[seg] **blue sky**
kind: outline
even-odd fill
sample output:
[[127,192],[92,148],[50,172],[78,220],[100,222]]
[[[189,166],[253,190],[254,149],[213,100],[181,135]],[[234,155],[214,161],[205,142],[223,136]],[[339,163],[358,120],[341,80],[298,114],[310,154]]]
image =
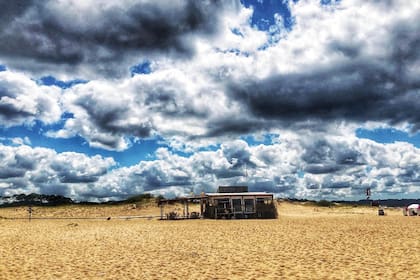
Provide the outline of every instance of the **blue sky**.
[[356,137],[370,139],[379,143],[385,143],[406,142],[412,144],[416,147],[420,149],[420,133],[411,134],[400,130],[388,128],[389,129],[382,128],[370,130],[361,128],[356,130]]
[[[362,199],[365,188],[371,188],[373,198],[420,198],[420,136],[419,93],[420,45],[415,35],[420,31],[415,22],[420,4],[395,1],[385,8],[383,3],[367,3],[361,0],[339,1],[248,1],[242,0],[219,4],[184,1],[173,3],[154,1],[143,7],[132,1],[111,1],[90,7],[59,0],[51,6],[40,4],[4,5],[0,12],[14,15],[3,19],[4,30],[0,32],[0,146],[0,195],[34,192],[65,195],[76,199],[97,201],[123,198],[143,192],[173,196],[202,191],[214,191],[220,184],[247,184],[253,190],[274,192],[277,196],[316,199]],[[35,34],[30,27],[39,26]]]

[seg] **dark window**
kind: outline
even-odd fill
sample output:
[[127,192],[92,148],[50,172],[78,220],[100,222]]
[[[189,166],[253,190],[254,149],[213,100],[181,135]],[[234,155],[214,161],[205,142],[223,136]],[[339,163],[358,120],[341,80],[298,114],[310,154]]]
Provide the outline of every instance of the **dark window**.
[[241,212],[242,210],[242,206],[241,199],[232,199],[233,208],[235,212]]
[[246,199],[244,200],[245,208],[245,212],[254,212],[254,199]]
[[257,205],[262,204],[264,204],[265,199],[263,198],[256,198],[256,201]]
[[217,208],[222,209],[226,209],[230,208],[230,201],[227,197],[226,199],[218,199],[216,200]]

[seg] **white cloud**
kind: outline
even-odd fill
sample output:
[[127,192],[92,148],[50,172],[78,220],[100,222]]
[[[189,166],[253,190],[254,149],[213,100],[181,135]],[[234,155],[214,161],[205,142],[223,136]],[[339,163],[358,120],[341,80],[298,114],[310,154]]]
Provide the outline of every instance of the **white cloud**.
[[56,87],[41,86],[22,73],[7,71],[2,71],[0,74],[0,125],[7,127],[25,124],[30,125],[36,120],[39,120],[46,124],[51,124],[56,122],[60,119],[61,113],[59,102],[61,95],[61,90]]
[[198,151],[188,156],[181,156],[162,147],[155,152],[156,160],[144,161],[129,167],[119,167],[109,170],[116,164],[112,159],[99,156],[88,157],[82,154],[66,152],[58,154],[52,150],[43,148],[31,148],[25,145],[14,147],[0,146],[0,155],[2,162],[0,176],[1,194],[5,195],[26,192],[56,193],[66,195],[78,200],[97,200],[122,199],[140,193],[147,192],[169,196],[178,196],[192,192],[214,191],[218,185],[233,184],[249,185],[252,190],[273,192],[282,197],[345,199],[363,199],[365,188],[370,187],[375,197],[397,195],[402,192],[408,195],[420,194],[420,174],[417,168],[420,164],[419,149],[406,143],[382,144],[352,136],[346,136],[327,138],[321,135],[310,135],[314,143],[309,142],[298,134],[290,133],[281,137],[278,143],[252,146],[241,140],[226,142],[215,151]]
[[[247,184],[254,190],[263,190],[273,192],[280,196],[286,197],[342,199],[362,199],[366,188],[370,187],[377,198],[382,194],[394,195],[402,191],[408,194],[420,194],[419,174],[416,168],[420,163],[420,158],[412,155],[419,154],[419,149],[405,143],[379,144],[369,140],[346,136],[328,139],[313,134],[313,140],[325,141],[326,148],[313,146],[297,134],[289,136],[280,137],[280,144],[250,146],[242,141],[227,142],[215,151],[199,151],[185,158],[162,148],[157,151],[157,160],[143,162],[129,168],[116,169],[101,178],[96,184],[115,193],[122,193],[127,196],[146,191],[158,194],[177,196],[191,192],[214,191],[218,185],[229,184]],[[311,160],[317,161],[320,167],[335,168],[336,172],[318,172],[303,171],[303,178],[299,174]],[[305,156],[304,151],[313,149],[310,153],[318,154],[310,159]],[[395,158],[395,153],[403,155]],[[394,180],[390,186],[390,177]]]
[[45,148],[34,148],[24,145],[14,147],[8,146],[0,145],[0,158],[2,159],[0,165],[0,182],[3,186],[0,195],[10,195],[22,193],[29,193],[58,194],[70,196],[74,198],[79,198],[82,193],[80,189],[88,188],[89,184],[97,181],[99,178],[107,173],[108,169],[115,165],[115,161],[111,158],[104,158],[98,155],[91,157],[82,154],[70,152],[61,153],[57,153],[53,150]]

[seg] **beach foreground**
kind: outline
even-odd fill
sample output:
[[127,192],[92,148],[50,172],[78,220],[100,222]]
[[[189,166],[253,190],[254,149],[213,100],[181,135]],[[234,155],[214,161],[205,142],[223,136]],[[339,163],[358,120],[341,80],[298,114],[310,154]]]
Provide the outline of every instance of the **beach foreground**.
[[[340,207],[326,208],[294,203],[282,203],[278,205],[279,216],[278,220],[196,220],[160,221],[155,218],[143,219],[125,219],[121,217],[132,215],[159,215],[159,208],[130,209],[126,206],[71,206],[34,209],[34,217],[98,217],[98,219],[35,219],[31,221],[24,219],[4,219],[25,217],[26,208],[5,208],[0,210],[0,279],[416,279],[420,273],[420,239],[417,231],[420,227],[420,217],[404,217],[399,210],[386,209],[386,216],[377,216],[377,208],[353,207]],[[110,216],[110,220],[99,218]]]

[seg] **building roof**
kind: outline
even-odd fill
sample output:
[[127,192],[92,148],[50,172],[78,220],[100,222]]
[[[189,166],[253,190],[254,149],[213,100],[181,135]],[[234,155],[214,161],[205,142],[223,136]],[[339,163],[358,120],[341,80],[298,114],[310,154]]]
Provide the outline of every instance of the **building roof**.
[[232,192],[234,193],[206,193],[205,195],[210,197],[221,196],[273,196],[273,193],[259,192],[242,192],[238,193]]
[[248,186],[219,186],[217,192],[220,193],[235,193],[244,192],[248,192]]

